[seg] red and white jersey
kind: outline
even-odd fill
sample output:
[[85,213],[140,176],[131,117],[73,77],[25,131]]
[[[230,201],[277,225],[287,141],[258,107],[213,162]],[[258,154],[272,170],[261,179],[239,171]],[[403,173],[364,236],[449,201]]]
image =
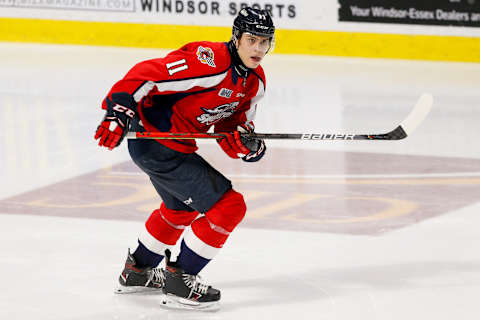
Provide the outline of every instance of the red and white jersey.
[[[134,66],[125,77],[114,85],[107,96],[119,92],[129,92],[138,104],[138,112],[143,125],[147,131],[205,133],[214,125],[216,132],[230,132],[236,130],[237,125],[245,123],[253,124],[258,101],[263,97],[265,90],[265,76],[263,70],[260,66],[248,73],[248,77],[240,77],[236,70],[226,43],[204,41],[190,43],[175,51],[169,53],[166,57],[144,61]],[[198,149],[194,140],[156,140],[170,148],[181,152],[190,153]],[[102,107],[106,110],[106,104],[104,100]]]

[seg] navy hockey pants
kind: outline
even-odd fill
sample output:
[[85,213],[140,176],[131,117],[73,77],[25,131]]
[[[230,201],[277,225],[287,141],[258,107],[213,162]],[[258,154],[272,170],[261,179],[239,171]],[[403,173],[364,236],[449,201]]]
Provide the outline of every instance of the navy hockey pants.
[[136,165],[148,175],[154,187],[168,209],[190,211],[197,211],[203,214],[210,209],[226,192],[232,188],[231,181],[225,177],[200,156],[196,153],[185,154],[168,148],[153,140],[149,139],[128,140],[128,147],[131,157]]

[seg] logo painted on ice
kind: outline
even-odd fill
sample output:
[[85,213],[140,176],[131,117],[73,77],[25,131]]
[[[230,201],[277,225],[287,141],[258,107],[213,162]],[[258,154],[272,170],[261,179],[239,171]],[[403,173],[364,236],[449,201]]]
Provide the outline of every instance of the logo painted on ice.
[[201,123],[205,125],[210,125],[215,123],[221,120],[221,119],[230,117],[234,113],[236,108],[240,104],[237,100],[236,102],[229,103],[218,106],[213,109],[200,108],[205,112],[196,118]]
[[207,64],[212,67],[216,67],[215,63],[214,62],[214,53],[212,49],[208,47],[205,47],[199,46],[197,50],[197,56],[200,61],[205,64]]

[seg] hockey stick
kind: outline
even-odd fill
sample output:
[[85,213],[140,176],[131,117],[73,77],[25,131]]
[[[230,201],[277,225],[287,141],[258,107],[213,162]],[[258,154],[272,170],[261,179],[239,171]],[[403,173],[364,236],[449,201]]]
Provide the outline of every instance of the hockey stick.
[[[432,94],[424,93],[418,100],[409,115],[393,130],[387,133],[381,134],[332,134],[300,133],[296,134],[284,133],[242,133],[241,137],[249,137],[263,139],[286,139],[309,140],[401,140],[412,134],[412,133],[426,117],[430,111],[433,104],[433,99]],[[132,139],[216,139],[223,138],[225,135],[221,133],[180,133],[158,132],[129,132],[126,137]]]

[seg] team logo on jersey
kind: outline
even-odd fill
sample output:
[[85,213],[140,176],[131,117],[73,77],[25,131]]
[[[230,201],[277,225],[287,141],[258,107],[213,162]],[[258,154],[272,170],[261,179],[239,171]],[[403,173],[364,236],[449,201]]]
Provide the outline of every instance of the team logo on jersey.
[[214,53],[212,49],[208,47],[205,47],[199,46],[197,50],[197,56],[200,61],[205,64],[207,64],[212,67],[216,67],[215,63],[214,62]]
[[223,88],[222,88],[218,94],[219,96],[227,98],[230,98],[233,92],[234,91],[229,89]]
[[216,107],[213,109],[200,108],[205,112],[196,118],[201,123],[205,125],[211,125],[221,120],[221,119],[230,117],[234,113],[236,108],[240,103],[238,101],[230,103],[221,105]]

